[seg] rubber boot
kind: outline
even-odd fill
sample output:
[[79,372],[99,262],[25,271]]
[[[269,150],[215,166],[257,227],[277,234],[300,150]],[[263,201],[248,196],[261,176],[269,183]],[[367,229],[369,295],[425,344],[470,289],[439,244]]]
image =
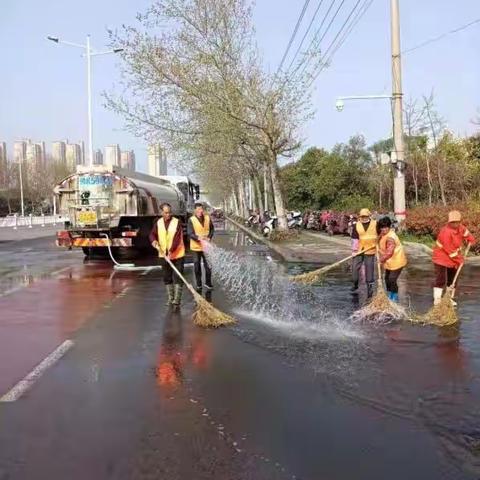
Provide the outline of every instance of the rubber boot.
[[166,286],[167,296],[167,300],[165,304],[166,305],[168,306],[173,305],[174,299],[174,286],[173,284],[169,284],[167,285]]
[[434,305],[438,305],[441,301],[443,293],[443,288],[434,287],[433,290],[433,295]]
[[457,306],[457,302],[454,300],[455,294],[455,288],[451,288],[450,290],[451,304],[455,307]]
[[398,293],[392,292],[390,292],[390,300],[396,303],[399,303],[399,297]]
[[368,283],[367,284],[367,298],[371,298],[373,296],[374,290],[374,283],[370,282]]
[[354,282],[351,288],[351,292],[353,293],[357,291],[359,286],[358,281],[356,282]]
[[179,307],[181,303],[183,287],[181,284],[175,284],[174,287],[174,296],[173,305],[176,305],[174,306]]

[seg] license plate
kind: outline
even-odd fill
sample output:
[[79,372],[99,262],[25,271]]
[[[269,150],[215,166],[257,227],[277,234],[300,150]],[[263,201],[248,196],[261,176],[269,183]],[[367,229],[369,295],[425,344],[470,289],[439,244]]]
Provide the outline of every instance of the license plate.
[[97,221],[97,215],[95,211],[81,211],[83,212],[78,212],[77,217],[77,222],[86,225],[96,225]]

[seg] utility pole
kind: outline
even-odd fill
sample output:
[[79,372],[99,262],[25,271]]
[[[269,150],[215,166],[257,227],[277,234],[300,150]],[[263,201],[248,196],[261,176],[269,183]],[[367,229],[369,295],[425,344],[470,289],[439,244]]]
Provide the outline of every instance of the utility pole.
[[392,152],[392,162],[395,169],[394,182],[394,214],[400,225],[405,220],[406,216],[405,185],[405,171],[403,125],[403,107],[402,78],[400,37],[400,25],[399,0],[391,0],[391,39],[392,61],[392,92],[393,126],[394,152]]

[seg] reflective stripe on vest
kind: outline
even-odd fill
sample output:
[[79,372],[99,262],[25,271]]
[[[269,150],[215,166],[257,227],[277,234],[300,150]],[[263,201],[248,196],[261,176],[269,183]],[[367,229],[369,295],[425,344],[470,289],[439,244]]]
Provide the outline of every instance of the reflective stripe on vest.
[[167,250],[170,254],[170,259],[174,260],[178,258],[184,257],[185,251],[183,240],[183,235],[178,246],[174,252],[170,251],[178,226],[178,218],[173,217],[170,222],[167,230],[165,227],[164,219],[162,217],[157,223],[158,235],[159,247],[160,245],[159,254],[160,257],[164,257]]
[[397,270],[407,265],[407,260],[402,243],[401,242],[396,234],[393,230],[391,230],[380,239],[379,246],[381,253],[384,254],[387,249],[387,240],[392,239],[395,243],[395,248],[392,257],[385,262],[385,268],[388,270]]
[[359,250],[362,251],[370,249],[364,253],[367,255],[375,255],[376,251],[375,250],[377,239],[377,233],[376,226],[377,224],[375,220],[371,220],[368,228],[365,232],[362,222],[357,222],[356,226],[356,230],[359,236]]
[[[210,232],[210,218],[208,215],[204,215],[204,221],[203,226],[196,216],[193,216],[189,219],[192,223],[193,229],[197,237],[207,237]],[[201,242],[195,240],[191,238],[190,241],[190,251],[201,251],[203,250]]]

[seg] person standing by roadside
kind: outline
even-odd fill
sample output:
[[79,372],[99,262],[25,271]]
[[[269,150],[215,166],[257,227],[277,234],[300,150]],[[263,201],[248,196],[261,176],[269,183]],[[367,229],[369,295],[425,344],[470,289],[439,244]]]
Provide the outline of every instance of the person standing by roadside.
[[366,252],[353,259],[352,274],[353,285],[350,291],[357,292],[359,285],[360,272],[363,265],[365,266],[365,277],[367,285],[367,294],[368,298],[372,297],[374,289],[375,275],[375,259],[377,239],[377,222],[371,218],[371,213],[369,209],[364,208],[360,210],[358,220],[354,226],[351,237],[352,239],[352,253],[355,254],[361,252]]
[[163,277],[167,292],[167,305],[173,305],[179,307],[181,303],[182,293],[183,287],[182,280],[176,275],[171,267],[165,259],[165,257],[171,261],[181,274],[184,270],[184,264],[185,250],[183,238],[183,230],[181,222],[178,218],[172,216],[172,209],[170,204],[165,203],[161,206],[162,216],[154,225],[149,237],[151,243],[154,248],[158,250],[159,256],[162,260]]
[[384,266],[385,272],[385,281],[388,298],[395,302],[399,302],[397,281],[403,269],[407,264],[407,258],[405,254],[403,246],[395,231],[392,227],[392,220],[388,217],[381,217],[377,223],[377,231],[379,235],[379,243],[380,263]]
[[194,256],[194,267],[196,282],[196,287],[197,291],[202,291],[202,260],[205,272],[205,287],[208,291],[213,289],[211,277],[212,273],[204,254],[204,250],[203,241],[210,241],[214,234],[214,227],[209,215],[204,212],[204,208],[202,203],[198,202],[195,205],[194,215],[189,220],[187,226],[187,233],[190,239],[190,249]]
[[[466,227],[461,224],[462,216],[459,211],[450,211],[448,217],[448,223],[440,231],[436,240],[436,244],[433,249],[432,260],[434,264],[435,272],[435,278],[433,292],[434,304],[436,305],[440,303],[443,293],[444,287],[456,287],[456,285],[452,285],[457,269],[465,262],[461,252],[462,246],[466,243],[471,245],[475,243],[475,239]],[[453,305],[457,305],[454,300],[455,288],[452,289],[451,296]]]

